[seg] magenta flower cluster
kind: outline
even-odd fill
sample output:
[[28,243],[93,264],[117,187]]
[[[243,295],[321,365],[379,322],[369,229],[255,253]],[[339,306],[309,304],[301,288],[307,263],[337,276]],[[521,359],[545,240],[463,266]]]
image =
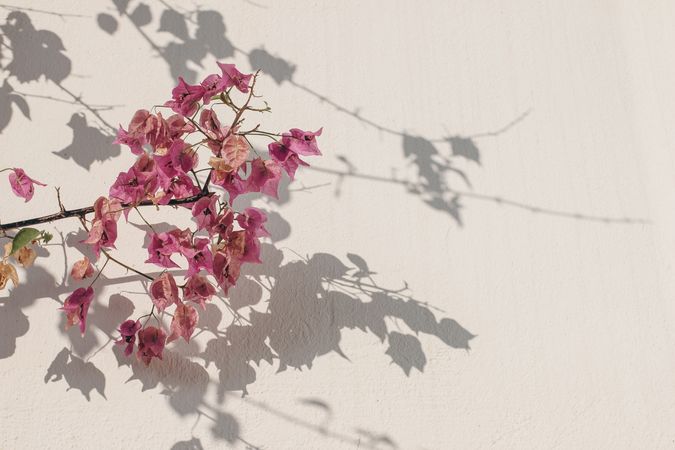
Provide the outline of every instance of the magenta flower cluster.
[[[147,262],[163,269],[160,275],[153,277],[131,268],[150,280],[149,293],[152,306],[150,314],[120,323],[118,344],[123,346],[125,355],[134,354],[147,365],[154,358],[161,359],[166,343],[181,338],[189,342],[199,320],[198,306],[205,311],[205,304],[218,294],[225,295],[237,283],[243,263],[260,263],[261,239],[270,235],[265,227],[267,218],[263,211],[252,207],[237,212],[232,205],[236,197],[250,193],[260,193],[276,198],[283,171],[293,180],[299,166],[309,165],[300,157],[321,155],[316,141],[322,130],[312,132],[294,128],[282,133],[261,131],[258,125],[244,132],[241,126],[246,112],[267,112],[269,108],[254,108],[251,104],[257,75],[240,73],[234,65],[218,63],[222,73],[209,75],[200,84],[190,85],[181,78],[164,106],[172,111],[169,116],[143,109],[136,111],[126,128],[120,127],[115,142],[129,147],[136,159],[129,169],[119,174],[105,196],[98,197],[93,206],[93,217],[82,222],[88,233],[84,243],[89,245],[97,260],[103,257],[130,268],[109,255],[118,241],[118,223],[123,215],[127,220],[130,211],[147,205],[188,207],[195,226],[183,229],[175,228],[158,232],[150,225]],[[66,315],[66,327],[77,325],[83,334],[86,329],[87,312],[95,296],[93,285],[98,276],[86,287],[80,287],[66,298],[62,308]],[[35,184],[43,185],[30,178],[20,169],[12,169],[10,180],[12,190],[27,201],[33,196]],[[78,280],[93,278],[96,271],[86,256],[71,268],[71,279]],[[269,158],[262,157],[254,150],[251,141],[253,137],[271,140],[267,148]],[[166,331],[159,313],[168,313],[172,318]],[[220,121],[225,112],[234,117],[225,125]],[[243,103],[234,101],[234,95],[244,96]],[[153,325],[147,325],[153,316],[157,320]]]

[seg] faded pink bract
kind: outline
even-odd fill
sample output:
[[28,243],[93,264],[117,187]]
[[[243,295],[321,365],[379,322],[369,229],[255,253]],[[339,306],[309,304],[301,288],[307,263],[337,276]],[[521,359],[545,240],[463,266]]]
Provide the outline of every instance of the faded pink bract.
[[212,296],[216,294],[216,290],[214,286],[208,282],[207,278],[196,274],[189,277],[183,290],[184,300],[199,303],[203,310],[205,307],[205,302],[209,300]]
[[22,198],[27,202],[31,200],[34,195],[34,185],[45,186],[47,185],[29,177],[22,168],[13,168],[9,175],[9,183],[14,194]]
[[180,302],[177,285],[173,276],[167,272],[165,272],[152,282],[150,288],[150,295],[154,304],[160,312],[162,311],[172,304],[179,304]]
[[255,158],[251,164],[251,172],[247,181],[247,189],[251,192],[260,192],[275,198],[278,198],[278,188],[281,178],[281,172],[279,164],[273,160],[264,160],[261,158]]
[[153,326],[149,326],[138,331],[138,347],[137,356],[147,367],[153,358],[158,358],[161,360],[163,357],[163,352],[166,341],[166,333],[161,328],[157,328]]
[[198,321],[199,316],[197,310],[192,306],[184,304],[180,304],[176,308],[170,327],[171,332],[167,339],[167,342],[171,342],[179,337],[183,337],[188,343],[194,331]]
[[241,93],[249,93],[249,84],[253,76],[252,74],[245,75],[238,71],[234,64],[229,64],[217,63],[222,71],[223,86],[225,90],[231,87],[236,87]]
[[167,101],[164,105],[170,107],[175,112],[184,116],[190,116],[198,110],[199,106],[199,102],[205,94],[206,90],[202,85],[188,85],[183,78],[179,76],[179,84],[172,90],[172,100]]
[[245,209],[243,213],[238,214],[237,219],[237,223],[245,230],[250,233],[255,237],[266,237],[271,236],[264,226],[267,219],[266,213],[256,208],[250,207]]
[[121,338],[115,341],[115,344],[120,345],[125,345],[124,353],[126,357],[133,353],[134,345],[136,341],[136,333],[141,329],[141,325],[139,321],[127,320],[121,324],[118,330],[120,332]]
[[144,262],[149,263],[153,263],[161,267],[168,268],[173,268],[180,267],[171,258],[172,254],[179,252],[178,243],[174,235],[166,232],[162,232],[160,233],[153,233],[151,236],[151,240],[148,249],[149,258]]
[[91,277],[94,273],[94,269],[90,262],[89,258],[85,257],[81,260],[75,262],[71,270],[70,274],[72,278],[76,280],[80,280]]
[[61,310],[66,311],[66,320],[67,318],[66,329],[67,329],[74,325],[79,324],[80,331],[84,335],[86,327],[86,320],[89,307],[93,299],[94,292],[92,287],[85,288],[78,288],[70,295],[66,299]]

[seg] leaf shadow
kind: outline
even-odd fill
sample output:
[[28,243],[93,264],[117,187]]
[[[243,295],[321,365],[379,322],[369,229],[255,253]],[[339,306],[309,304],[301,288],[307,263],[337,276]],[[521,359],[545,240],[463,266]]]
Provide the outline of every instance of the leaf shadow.
[[[101,127],[88,125],[87,117],[81,112],[73,113],[67,125],[74,131],[72,143],[60,151],[53,153],[65,159],[70,159],[88,171],[94,161],[102,162],[120,154],[120,147],[112,144],[116,129],[101,116],[100,111],[113,108],[113,105],[95,105],[85,102],[82,96],[74,93],[63,84],[72,74],[72,62],[66,53],[66,49],[60,36],[49,30],[36,28],[28,12],[40,12],[59,15],[63,19],[72,16],[80,18],[81,16],[54,13],[28,8],[0,6],[11,10],[4,23],[0,25],[0,43],[11,55],[8,63],[0,67],[6,76],[0,89],[0,133],[8,126],[14,115],[12,105],[16,106],[26,118],[31,119],[30,108],[27,98],[36,98],[75,105],[81,107],[98,121]],[[50,83],[70,99],[64,99],[48,95],[16,91],[9,82],[10,78],[25,86],[41,82]]]

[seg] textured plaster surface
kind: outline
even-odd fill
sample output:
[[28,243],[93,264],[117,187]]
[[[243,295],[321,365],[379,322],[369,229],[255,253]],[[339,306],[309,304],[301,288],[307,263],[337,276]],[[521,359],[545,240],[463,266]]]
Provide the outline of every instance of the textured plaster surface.
[[[59,304],[73,287],[63,283],[66,267],[80,257],[76,220],[53,224],[54,240],[12,294],[0,293],[0,448],[259,448],[263,449],[626,448],[673,448],[675,440],[675,213],[675,31],[675,3],[668,1],[266,1],[130,1],[124,14],[111,1],[15,1],[21,12],[1,5],[3,86],[0,90],[0,167],[24,167],[29,174],[48,184],[26,205],[1,184],[0,221],[57,211],[53,186],[59,186],[67,208],[90,205],[134,159],[128,150],[111,145],[111,129],[127,122],[135,110],[164,102],[178,75],[194,80],[214,71],[216,59],[264,70],[259,85],[274,113],[260,119],[271,130],[324,127],[321,145],[325,155],[286,186],[279,202],[256,198],[252,204],[270,211],[273,239],[265,245],[266,265],[251,268],[231,299],[242,314],[255,316],[254,327],[229,327],[231,315],[213,306],[203,315],[200,333],[191,345],[171,344],[164,361],[145,368],[118,356],[110,341],[120,320],[146,313],[149,305],[144,285],[117,268],[105,272],[91,314],[91,331],[83,338],[74,330],[64,333]],[[120,257],[142,267],[144,225],[134,214],[119,236]],[[181,212],[157,213],[147,209],[148,217],[158,222],[180,222]]]

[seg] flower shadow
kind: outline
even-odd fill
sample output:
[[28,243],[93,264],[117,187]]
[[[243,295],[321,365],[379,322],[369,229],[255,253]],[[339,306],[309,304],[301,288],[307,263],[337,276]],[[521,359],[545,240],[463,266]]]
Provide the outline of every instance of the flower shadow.
[[[102,162],[120,154],[120,147],[112,144],[116,129],[101,116],[100,111],[113,108],[113,105],[95,105],[84,101],[81,95],[76,95],[63,84],[72,74],[72,62],[66,54],[66,49],[61,38],[55,33],[49,30],[36,28],[27,11],[35,11],[29,9],[23,10],[19,7],[0,7],[11,9],[4,23],[0,25],[0,43],[5,51],[9,50],[9,56],[5,55],[9,62],[0,67],[6,76],[0,91],[0,133],[8,126],[14,115],[13,104],[27,119],[31,120],[29,103],[27,99],[33,98],[71,104],[82,108],[97,120],[100,126],[94,127],[88,124],[86,116],[82,113],[73,113],[67,125],[73,130],[73,142],[67,147],[58,152],[52,152],[66,159],[70,159],[88,171],[94,161]],[[69,98],[67,99],[18,91],[10,84],[9,79],[24,86],[37,82],[49,82]]]
[[87,362],[73,354],[71,351],[64,347],[57,355],[47,370],[44,380],[45,383],[58,381],[64,379],[68,386],[67,390],[74,389],[78,389],[88,401],[91,401],[91,392],[95,391],[106,400],[105,391],[106,378],[102,371],[95,366],[92,362]]

